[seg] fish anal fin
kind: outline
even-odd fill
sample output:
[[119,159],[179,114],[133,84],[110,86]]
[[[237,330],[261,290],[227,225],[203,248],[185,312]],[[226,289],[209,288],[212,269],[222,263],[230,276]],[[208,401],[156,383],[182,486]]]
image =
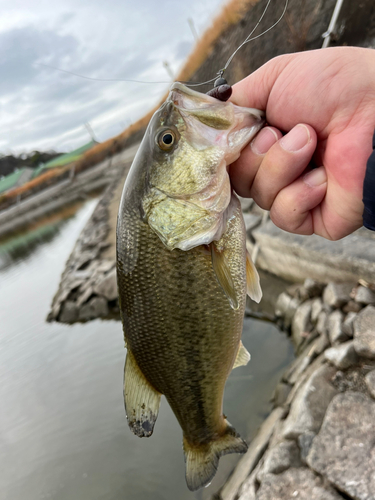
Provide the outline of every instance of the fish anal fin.
[[214,241],[210,244],[211,248],[211,252],[212,264],[214,272],[218,282],[223,290],[224,293],[228,299],[232,309],[236,310],[239,308],[239,304],[236,291],[235,284],[231,275],[229,264],[228,264],[225,251],[219,251],[216,246]]
[[153,388],[144,376],[137,364],[136,360],[128,348],[125,365],[124,376],[124,393],[125,409],[128,422],[130,428],[134,434],[140,437],[147,437],[151,436],[153,429],[159,410],[161,394]]
[[245,453],[247,450],[247,445],[231,425],[227,422],[227,426],[223,436],[207,444],[195,446],[189,443],[185,436],[183,440],[183,447],[185,455],[186,469],[186,481],[188,487],[192,492],[209,484],[216,473],[218,466],[219,458],[224,455],[232,453]]
[[251,358],[250,354],[244,346],[241,340],[240,343],[237,355],[235,362],[233,366],[233,369],[238,367],[247,365],[247,364]]
[[246,272],[247,294],[251,299],[258,303],[259,303],[262,297],[262,291],[260,286],[260,282],[259,275],[252,260],[251,256],[247,248],[246,257]]

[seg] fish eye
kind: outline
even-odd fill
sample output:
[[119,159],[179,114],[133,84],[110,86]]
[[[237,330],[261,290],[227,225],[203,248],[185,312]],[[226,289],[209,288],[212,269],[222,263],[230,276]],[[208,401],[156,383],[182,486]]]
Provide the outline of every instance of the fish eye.
[[175,141],[175,133],[171,130],[163,130],[159,136],[158,140],[158,144],[161,149],[163,150],[167,150],[171,149]]

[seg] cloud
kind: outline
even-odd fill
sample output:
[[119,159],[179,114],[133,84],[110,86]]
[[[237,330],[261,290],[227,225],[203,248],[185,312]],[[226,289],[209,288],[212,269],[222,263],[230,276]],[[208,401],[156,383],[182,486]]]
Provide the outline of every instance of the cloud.
[[16,29],[6,32],[0,33],[0,95],[5,96],[9,93],[13,93],[31,84],[38,74],[38,70],[33,64],[43,55],[47,53],[54,54],[54,58],[57,62],[63,58],[65,54],[73,52],[77,46],[77,42],[72,36],[68,35],[61,36],[49,31],[38,31],[34,26],[21,29]]
[[197,27],[200,31],[222,0],[190,0],[189,4],[165,0],[161,8],[158,0],[141,0],[136,4],[119,0],[66,0],[57,4],[44,0],[2,0],[2,19],[0,23],[0,152],[18,152],[48,147],[60,150],[70,150],[88,139],[82,123],[90,121],[101,141],[120,132],[123,127],[139,118],[153,106],[166,90],[167,84],[146,85],[131,83],[91,81],[58,71],[54,67],[95,78],[108,79],[123,78],[150,81],[168,82],[169,78],[162,61],[167,60],[175,73],[194,44],[187,22],[188,16],[197,19]]

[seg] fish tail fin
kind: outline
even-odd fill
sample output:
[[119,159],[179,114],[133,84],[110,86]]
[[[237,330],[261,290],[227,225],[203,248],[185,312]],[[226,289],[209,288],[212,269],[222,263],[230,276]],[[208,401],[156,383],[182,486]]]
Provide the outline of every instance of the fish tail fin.
[[188,488],[193,491],[208,485],[216,474],[220,457],[227,454],[234,453],[245,453],[248,447],[246,443],[231,425],[227,422],[227,427],[223,435],[207,444],[195,446],[191,445],[184,435],[183,442],[183,447],[185,455],[186,469],[186,480]]

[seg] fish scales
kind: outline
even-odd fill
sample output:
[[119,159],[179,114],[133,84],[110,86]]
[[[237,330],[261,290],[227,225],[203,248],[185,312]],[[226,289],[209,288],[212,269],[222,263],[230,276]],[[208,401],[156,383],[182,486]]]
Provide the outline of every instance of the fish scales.
[[239,201],[231,189],[227,168],[264,123],[263,112],[238,107],[196,92],[176,83],[172,87],[169,97],[152,118],[125,183],[119,210],[117,229],[117,271],[120,309],[127,348],[124,382],[125,407],[130,428],[139,437],[151,436],[157,418],[161,395],[164,394],[182,428],[188,488],[195,490],[209,483],[217,470],[219,457],[225,454],[246,451],[247,446],[223,414],[223,398],[225,382],[232,368],[247,363],[250,357],[240,341],[247,290],[256,300],[260,300],[259,279],[246,250],[246,233]]
[[131,273],[126,274],[126,253],[119,249],[119,261],[123,263],[125,271],[118,274],[121,302],[124,306],[124,327],[127,343],[145,377],[156,390],[165,395],[183,430],[193,443],[199,444],[208,442],[223,428],[222,399],[224,385],[236,356],[241,335],[244,311],[246,279],[243,220],[238,207],[236,216],[232,219],[228,232],[234,236],[229,242],[234,255],[230,265],[236,270],[235,279],[242,300],[238,310],[233,310],[218,283],[211,264],[211,253],[204,248],[197,248],[187,252],[179,250],[168,251],[153,231],[136,217],[124,217],[124,222],[137,237],[139,247],[137,264]]

